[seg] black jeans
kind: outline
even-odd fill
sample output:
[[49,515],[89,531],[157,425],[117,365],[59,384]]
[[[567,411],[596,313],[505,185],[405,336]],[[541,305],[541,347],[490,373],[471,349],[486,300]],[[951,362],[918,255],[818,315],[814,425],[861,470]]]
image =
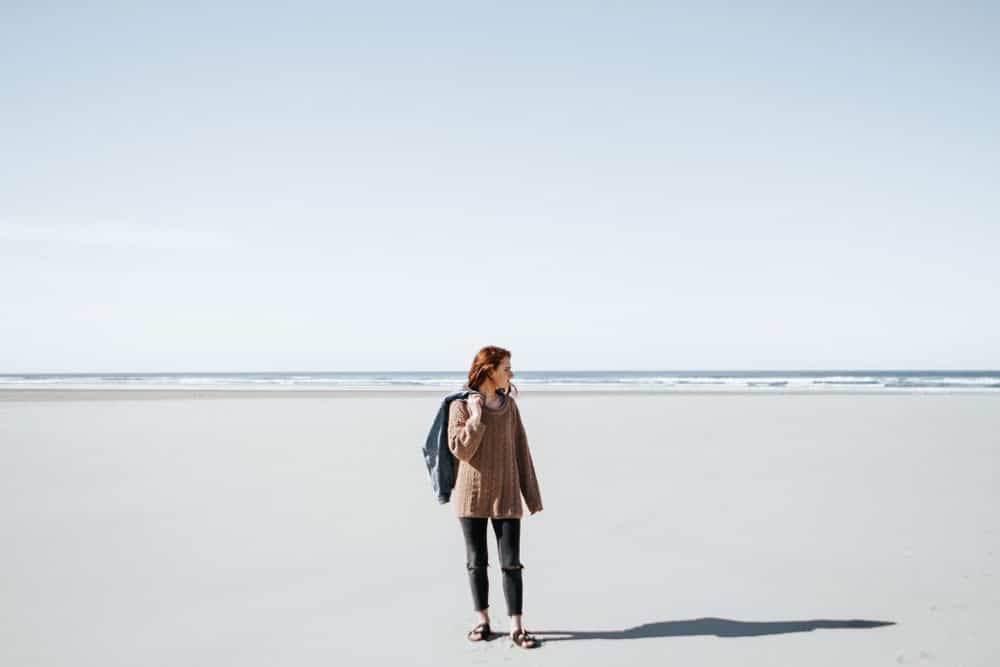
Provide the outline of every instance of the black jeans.
[[460,517],[466,546],[467,566],[475,610],[479,612],[488,608],[488,577],[487,522],[491,520],[497,541],[502,573],[502,581],[508,615],[522,615],[523,586],[522,579],[523,565],[519,559],[520,519],[515,518],[509,519]]

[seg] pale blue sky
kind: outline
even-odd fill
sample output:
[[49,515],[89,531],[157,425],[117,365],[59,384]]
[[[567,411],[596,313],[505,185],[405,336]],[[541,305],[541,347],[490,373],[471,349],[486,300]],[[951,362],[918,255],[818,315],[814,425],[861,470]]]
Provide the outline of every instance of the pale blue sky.
[[513,349],[516,369],[999,368],[1000,364],[1000,193],[1000,20],[989,3],[844,3],[679,7],[601,3],[292,3],[263,8],[205,3],[93,8],[42,3],[0,9],[0,372],[465,369],[478,347],[492,343]]

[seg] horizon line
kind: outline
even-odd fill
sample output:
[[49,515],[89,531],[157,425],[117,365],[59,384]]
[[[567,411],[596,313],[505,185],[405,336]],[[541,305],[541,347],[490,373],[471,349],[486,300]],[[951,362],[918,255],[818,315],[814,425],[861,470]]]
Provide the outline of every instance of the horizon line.
[[[842,367],[840,368],[724,368],[708,369],[704,368],[646,369],[611,368],[607,369],[559,369],[521,370],[516,372],[525,373],[580,373],[639,372],[643,373],[662,372],[668,373],[771,372],[775,373],[790,372],[966,372],[1000,373],[1000,368],[873,368],[869,367],[853,368]],[[167,371],[42,371],[0,372],[0,377],[40,375],[108,375],[121,374],[144,375],[180,375],[246,373],[269,374],[279,373],[322,374],[335,373],[352,374],[391,373],[444,373],[464,375],[469,371],[462,370],[402,370],[398,369],[354,370],[247,370],[237,370],[207,371],[203,370]]]

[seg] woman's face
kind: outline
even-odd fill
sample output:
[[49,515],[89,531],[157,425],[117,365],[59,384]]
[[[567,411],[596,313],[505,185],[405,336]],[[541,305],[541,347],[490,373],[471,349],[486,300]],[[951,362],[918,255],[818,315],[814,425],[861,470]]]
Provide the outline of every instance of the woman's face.
[[490,377],[496,388],[505,390],[509,389],[510,382],[514,375],[511,369],[511,362],[510,357],[506,357],[501,363],[498,368],[491,373]]

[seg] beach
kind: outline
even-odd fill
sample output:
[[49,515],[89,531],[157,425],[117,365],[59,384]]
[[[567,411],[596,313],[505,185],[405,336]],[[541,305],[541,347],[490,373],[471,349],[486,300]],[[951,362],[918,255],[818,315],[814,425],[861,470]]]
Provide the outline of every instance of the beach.
[[[526,652],[504,637],[473,645],[464,636],[474,623],[461,531],[452,504],[437,504],[420,450],[445,392],[41,390],[0,391],[0,508],[2,593],[0,664],[17,666],[406,664],[695,665],[994,665],[1000,657],[1000,582],[997,578],[1000,559],[1000,393],[673,393],[523,392],[518,399],[546,509],[522,520],[524,625],[544,643]],[[490,537],[490,599],[494,632],[508,630],[495,543]]]

